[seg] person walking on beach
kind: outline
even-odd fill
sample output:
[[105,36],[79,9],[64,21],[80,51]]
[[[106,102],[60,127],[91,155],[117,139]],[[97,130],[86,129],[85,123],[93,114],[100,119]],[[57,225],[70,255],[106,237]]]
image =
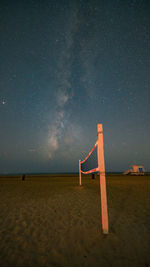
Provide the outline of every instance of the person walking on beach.
[[26,180],[25,179],[25,174],[23,174],[22,177],[22,181]]

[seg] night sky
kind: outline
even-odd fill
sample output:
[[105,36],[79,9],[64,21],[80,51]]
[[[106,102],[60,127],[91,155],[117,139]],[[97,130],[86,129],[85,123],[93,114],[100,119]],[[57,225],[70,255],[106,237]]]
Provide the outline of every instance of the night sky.
[[78,159],[83,159],[97,141],[97,123],[103,123],[104,135],[104,147],[106,171],[123,171],[130,168],[132,164],[139,164],[144,165],[146,171],[150,171],[150,57],[150,0],[136,0],[80,0],[76,1],[64,0],[14,0],[0,2],[0,173],[25,173],[78,172]]

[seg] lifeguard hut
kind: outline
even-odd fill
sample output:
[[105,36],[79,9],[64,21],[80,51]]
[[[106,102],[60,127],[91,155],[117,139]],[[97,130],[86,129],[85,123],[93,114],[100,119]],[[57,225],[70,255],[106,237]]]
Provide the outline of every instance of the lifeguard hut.
[[144,175],[145,171],[144,167],[141,165],[132,165],[132,168],[128,170],[127,170],[122,174],[127,175]]

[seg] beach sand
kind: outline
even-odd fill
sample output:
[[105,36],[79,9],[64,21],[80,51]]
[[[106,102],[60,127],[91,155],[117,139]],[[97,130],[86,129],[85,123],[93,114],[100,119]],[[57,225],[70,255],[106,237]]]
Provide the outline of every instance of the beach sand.
[[0,266],[67,266],[119,266],[124,267],[136,266],[145,267],[150,266],[150,176],[140,176],[142,177],[131,176],[107,175],[107,190],[108,204],[109,226],[109,235],[102,234],[101,223],[100,196],[99,189],[99,179],[98,175],[93,181],[90,176],[83,176],[83,184],[80,188],[78,184],[78,175],[53,175],[45,176],[27,176],[24,182],[20,177],[0,177]]

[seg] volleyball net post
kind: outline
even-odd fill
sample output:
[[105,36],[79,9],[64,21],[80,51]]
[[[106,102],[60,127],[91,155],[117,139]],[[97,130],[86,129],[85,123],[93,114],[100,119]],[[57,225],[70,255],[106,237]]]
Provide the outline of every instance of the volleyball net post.
[[109,229],[108,224],[108,217],[107,200],[106,185],[105,170],[104,153],[103,136],[103,129],[102,124],[98,124],[97,129],[98,127],[98,145],[97,149],[98,159],[98,166],[100,178],[100,184],[101,206],[102,224],[103,233],[106,234],[108,234]]
[[82,185],[81,178],[81,160],[79,160],[79,185],[81,186]]
[[[86,174],[88,174],[98,172],[100,177],[100,189],[101,203],[101,207],[102,225],[102,230],[104,234],[108,234],[109,228],[108,223],[108,219],[107,200],[106,186],[105,169],[104,153],[103,134],[103,129],[102,124],[98,124],[97,126],[98,136],[97,141],[92,149],[87,156],[83,161],[79,160],[79,183],[80,187],[82,185],[81,174],[81,173]],[[96,147],[97,147],[97,154],[98,162],[98,166],[97,168],[86,171],[82,171],[81,164],[83,164],[90,156]]]

